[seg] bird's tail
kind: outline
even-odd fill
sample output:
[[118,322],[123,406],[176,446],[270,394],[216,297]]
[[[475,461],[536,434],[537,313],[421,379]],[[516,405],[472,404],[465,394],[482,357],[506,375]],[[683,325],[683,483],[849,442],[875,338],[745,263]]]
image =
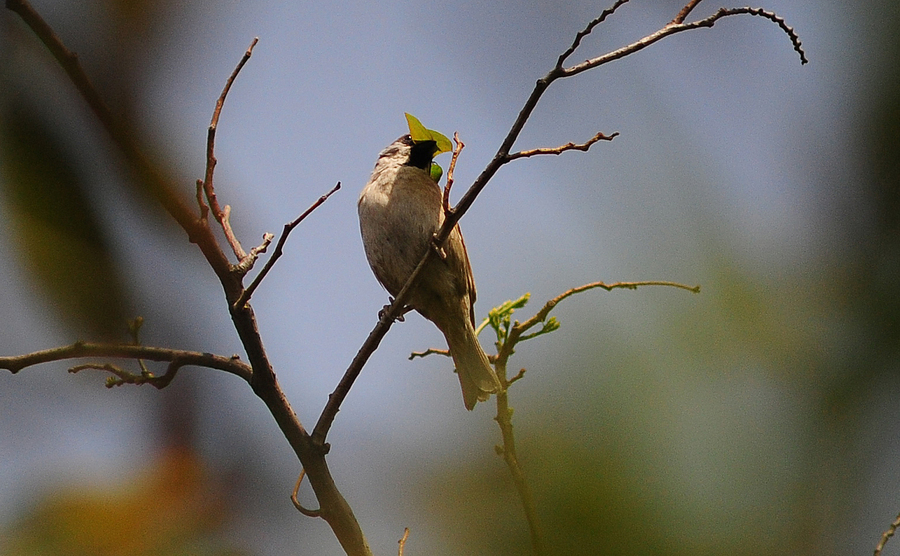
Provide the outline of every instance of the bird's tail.
[[486,401],[492,393],[496,393],[500,387],[497,377],[477,339],[473,326],[468,319],[462,319],[465,323],[465,327],[454,327],[453,333],[445,333],[445,335],[461,386],[465,406],[468,410],[472,410],[478,401]]

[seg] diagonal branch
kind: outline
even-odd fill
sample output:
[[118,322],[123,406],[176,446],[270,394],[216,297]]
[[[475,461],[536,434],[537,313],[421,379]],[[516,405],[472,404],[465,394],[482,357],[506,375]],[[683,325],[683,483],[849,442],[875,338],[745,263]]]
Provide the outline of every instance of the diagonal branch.
[[900,528],[900,515],[898,515],[894,521],[890,525],[888,529],[883,533],[881,538],[874,550],[874,556],[880,556],[885,546],[888,541],[895,533],[898,528]]
[[702,0],[690,0],[690,2],[684,6],[680,12],[676,16],[671,23],[675,24],[679,24],[684,22],[687,17],[693,10]]
[[233,305],[234,310],[245,305],[249,300],[262,281],[283,253],[283,248],[289,235],[293,230],[297,226],[310,214],[330,197],[334,193],[340,189],[342,183],[338,182],[335,187],[315,201],[311,206],[293,221],[284,225],[283,231],[276,245],[276,247],[271,257],[260,272],[246,289],[242,292],[240,296]]

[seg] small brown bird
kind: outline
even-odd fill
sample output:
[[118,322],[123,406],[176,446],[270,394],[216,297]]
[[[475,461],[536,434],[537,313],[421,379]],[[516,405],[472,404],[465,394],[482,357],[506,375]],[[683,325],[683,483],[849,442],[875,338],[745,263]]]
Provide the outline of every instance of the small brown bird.
[[[432,160],[437,150],[435,140],[414,141],[409,134],[396,140],[381,152],[369,181],[360,194],[358,208],[362,238],[368,261],[376,277],[392,296],[396,296],[428,249],[434,248],[433,237],[443,223],[442,190],[430,175]],[[471,267],[458,224],[451,233],[444,247],[445,257],[432,258],[409,297],[408,305],[437,326],[445,337],[459,377],[465,406],[470,411],[478,401],[484,401],[499,389],[499,382],[477,339],[474,328],[474,304],[476,293]]]

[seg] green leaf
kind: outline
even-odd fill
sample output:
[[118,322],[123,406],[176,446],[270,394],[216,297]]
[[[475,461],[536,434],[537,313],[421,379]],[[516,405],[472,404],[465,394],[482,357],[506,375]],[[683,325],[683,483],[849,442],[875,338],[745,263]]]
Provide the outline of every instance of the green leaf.
[[439,183],[443,173],[441,166],[436,163],[432,162],[430,169],[430,174],[432,179],[435,183]]
[[434,141],[436,145],[436,149],[434,157],[442,153],[452,151],[452,145],[449,139],[444,135],[437,131],[428,129],[415,117],[408,113],[405,114],[410,132],[410,135],[414,142],[430,141]]

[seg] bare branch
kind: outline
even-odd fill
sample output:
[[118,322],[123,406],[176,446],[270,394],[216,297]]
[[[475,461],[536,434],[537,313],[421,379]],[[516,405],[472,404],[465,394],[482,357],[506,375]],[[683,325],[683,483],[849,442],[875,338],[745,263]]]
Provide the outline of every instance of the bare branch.
[[684,21],[691,12],[702,0],[690,0],[690,2],[686,5],[682,9],[676,16],[670,24],[679,24],[684,22]]
[[571,46],[559,56],[557,63],[556,68],[562,69],[566,59],[579,47],[583,38],[591,33],[595,27],[604,21],[608,17],[614,13],[619,8],[630,0],[616,0],[613,6],[605,10],[596,18],[590,22],[582,31],[578,32]]
[[408,358],[408,360],[412,360],[418,357],[423,358],[429,355],[442,355],[450,358],[450,354],[449,350],[442,349],[436,348],[429,348],[424,351],[418,352],[412,352]]
[[[180,367],[189,365],[225,371],[249,381],[252,374],[252,368],[235,356],[227,357],[206,353],[129,344],[106,344],[77,342],[70,345],[31,353],[19,356],[0,357],[0,369],[5,369],[14,374],[28,367],[51,362],[90,357],[156,361],[173,363]],[[82,368],[98,368],[97,366],[89,367],[82,366]],[[105,368],[101,370],[113,371]]]
[[[216,103],[207,135],[207,158],[205,176],[203,183],[205,194],[215,218],[222,228],[226,238],[238,261],[242,261],[246,258],[246,254],[243,250],[231,227],[229,219],[230,215],[230,206],[226,205],[224,208],[220,208],[213,185],[213,176],[217,161],[214,154],[215,137],[219,119],[227,95],[238,74],[252,55],[252,50],[258,42],[258,37],[253,39],[250,45],[228,79]],[[201,213],[204,207],[201,203]]]
[[884,532],[878,544],[874,550],[874,556],[880,556],[882,551],[884,547],[888,541],[895,533],[898,528],[900,528],[900,515],[898,515],[895,520],[891,523],[890,527]]
[[[338,182],[335,187],[315,201],[311,206],[293,221],[284,225],[282,234],[271,257],[260,272],[246,289],[241,294],[232,307],[235,310],[240,307],[245,306],[259,285],[283,253],[283,248],[290,233],[310,214],[321,205],[334,193],[340,189],[342,183]],[[271,234],[267,234],[270,242],[272,238]]]
[[549,148],[538,148],[509,154],[507,158],[511,161],[520,158],[524,158],[539,155],[551,154],[558,155],[565,151],[576,150],[587,152],[591,146],[601,140],[607,141],[611,141],[620,134],[616,132],[608,136],[600,132],[584,143],[578,144],[571,142],[557,147]]
[[524,377],[526,370],[525,368],[522,368],[516,375],[510,378],[507,382],[507,387],[511,385]]
[[398,556],[404,556],[405,545],[408,539],[410,532],[409,528],[407,526],[404,530],[404,534],[398,542],[399,546],[398,551]]
[[722,8],[712,15],[706,18],[688,23],[680,23],[672,22],[661,29],[633,43],[619,49],[566,68],[557,67],[561,77],[569,77],[629,55],[641,50],[670,35],[694,29],[712,27],[718,20],[728,16],[741,15],[750,15],[762,17],[774,22],[787,34],[800,58],[802,64],[808,63],[799,37],[791,27],[787,25],[784,19],[772,12],[756,8],[744,7],[742,8]]

